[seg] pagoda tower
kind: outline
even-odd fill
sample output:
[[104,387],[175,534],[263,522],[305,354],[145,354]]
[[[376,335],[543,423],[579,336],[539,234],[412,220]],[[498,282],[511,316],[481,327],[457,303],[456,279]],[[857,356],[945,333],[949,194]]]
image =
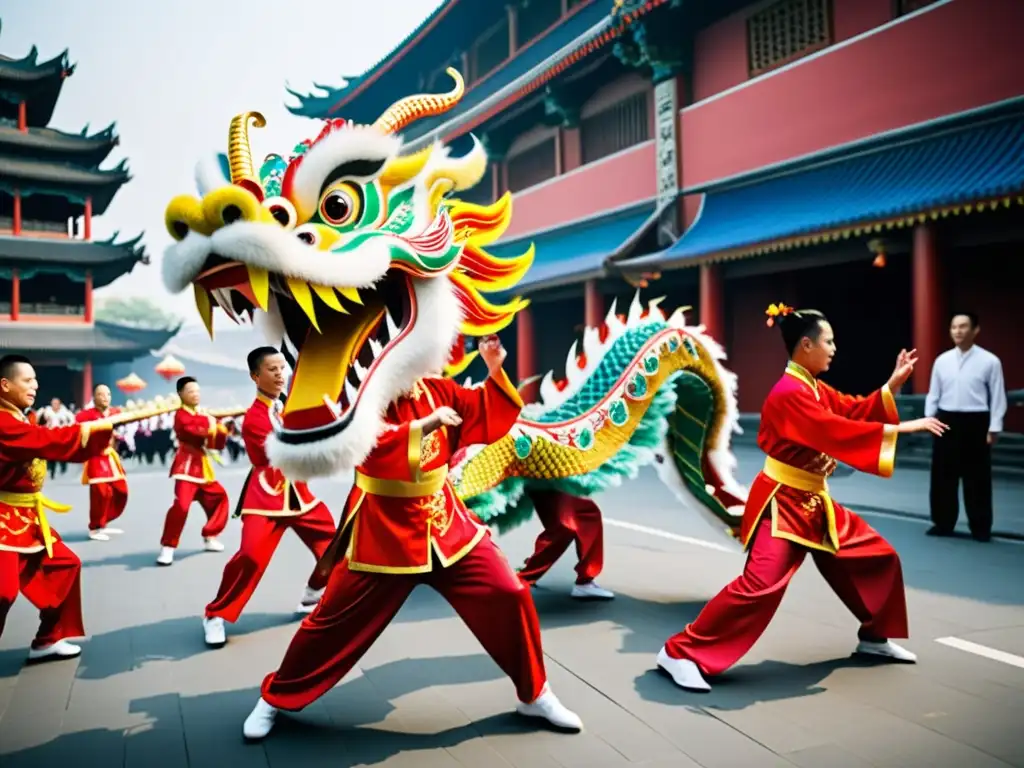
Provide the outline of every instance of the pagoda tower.
[[82,406],[91,399],[95,366],[131,361],[163,346],[178,330],[143,330],[94,321],[93,293],[148,260],[138,237],[119,243],[93,240],[93,219],[106,211],[116,193],[131,178],[124,160],[112,168],[99,168],[118,143],[113,124],[91,135],[86,128],[74,134],[48,127],[64,82],[75,71],[66,51],[42,62],[35,46],[20,60],[0,54],[0,354],[17,353],[31,357],[40,377],[39,406],[55,397]]

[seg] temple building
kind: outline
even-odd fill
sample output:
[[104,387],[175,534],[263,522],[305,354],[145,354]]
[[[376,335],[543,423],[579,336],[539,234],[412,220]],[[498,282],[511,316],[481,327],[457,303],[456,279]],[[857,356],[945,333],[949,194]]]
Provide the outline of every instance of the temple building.
[[[979,312],[984,330],[978,341],[1001,357],[1009,390],[1024,389],[1024,361],[1014,340],[1021,320],[1018,280],[1004,279],[1024,241],[1024,68],[1020,66],[1018,31],[1024,27],[1024,3],[1009,0],[539,0],[486,4],[448,0],[375,66],[337,89],[299,98],[295,114],[370,122],[392,101],[415,90],[445,91],[452,87],[444,68],[453,65],[467,78],[467,92],[458,109],[413,125],[403,136],[412,150],[440,138],[464,150],[472,132],[491,154],[491,171],[470,197],[484,203],[509,190],[514,196],[513,222],[498,251],[536,246],[536,263],[520,288],[533,302],[505,337],[520,380],[552,368],[560,376],[567,347],[583,325],[599,324],[613,299],[628,300],[638,284],[670,305],[692,305],[693,317],[724,343],[740,382],[740,410],[756,414],[784,362],[782,344],[765,326],[764,309],[773,302],[820,309],[833,319],[840,353],[829,381],[850,392],[867,392],[884,381],[900,348],[915,346],[923,359],[908,391],[926,392],[933,358],[948,346],[948,317],[955,308]],[[1011,409],[1009,428],[1024,430],[1024,409]]]
[[65,80],[75,71],[66,52],[41,62],[35,47],[21,59],[0,55],[0,354],[15,353],[28,355],[35,362],[41,384],[40,401],[56,397],[81,406],[91,398],[95,366],[131,359],[163,346],[178,329],[144,330],[94,320],[93,293],[148,260],[138,238],[121,242],[93,240],[94,217],[102,215],[121,186],[130,179],[125,160],[109,170],[99,167],[119,142],[112,125],[99,132],[68,133],[48,126]]

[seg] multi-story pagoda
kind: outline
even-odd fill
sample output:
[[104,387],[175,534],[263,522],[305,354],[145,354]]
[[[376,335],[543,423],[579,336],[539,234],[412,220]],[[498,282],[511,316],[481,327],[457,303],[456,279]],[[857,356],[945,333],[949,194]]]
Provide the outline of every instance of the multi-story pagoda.
[[120,243],[92,240],[93,218],[104,213],[120,187],[130,179],[125,160],[109,170],[99,167],[118,143],[113,126],[89,135],[87,128],[76,134],[48,127],[63,83],[75,71],[66,52],[41,62],[35,47],[21,59],[0,55],[0,354],[17,353],[31,356],[40,375],[40,400],[55,397],[82,405],[90,399],[95,366],[135,359],[164,345],[177,330],[142,330],[94,321],[93,293],[148,260],[138,238]]

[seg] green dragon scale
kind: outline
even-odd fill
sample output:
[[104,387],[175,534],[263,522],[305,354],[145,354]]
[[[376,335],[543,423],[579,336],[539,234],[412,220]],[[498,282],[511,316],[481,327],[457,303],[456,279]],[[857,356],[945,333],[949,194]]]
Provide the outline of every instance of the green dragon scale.
[[686,326],[684,308],[667,317],[659,308],[660,299],[643,306],[637,293],[626,316],[617,315],[614,303],[602,328],[588,328],[584,334],[582,356],[574,343],[566,360],[567,379],[557,384],[549,371],[540,385],[541,402],[527,405],[510,433],[495,445],[474,447],[455,459],[452,477],[457,492],[480,519],[504,533],[522,524],[534,514],[527,490],[551,489],[586,498],[637,477],[641,467],[654,465],[660,478],[686,508],[704,517],[718,530],[731,538],[739,523],[747,491],[733,478],[735,459],[730,449],[730,435],[737,430],[736,376],[723,367],[724,350],[699,327]]

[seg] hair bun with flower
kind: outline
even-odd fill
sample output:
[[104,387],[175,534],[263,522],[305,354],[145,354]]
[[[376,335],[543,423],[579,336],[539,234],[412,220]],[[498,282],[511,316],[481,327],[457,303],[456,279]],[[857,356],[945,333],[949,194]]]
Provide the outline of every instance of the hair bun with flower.
[[770,304],[765,313],[768,317],[766,324],[769,327],[773,327],[777,322],[776,318],[784,317],[795,312],[794,308],[781,302],[777,304]]

